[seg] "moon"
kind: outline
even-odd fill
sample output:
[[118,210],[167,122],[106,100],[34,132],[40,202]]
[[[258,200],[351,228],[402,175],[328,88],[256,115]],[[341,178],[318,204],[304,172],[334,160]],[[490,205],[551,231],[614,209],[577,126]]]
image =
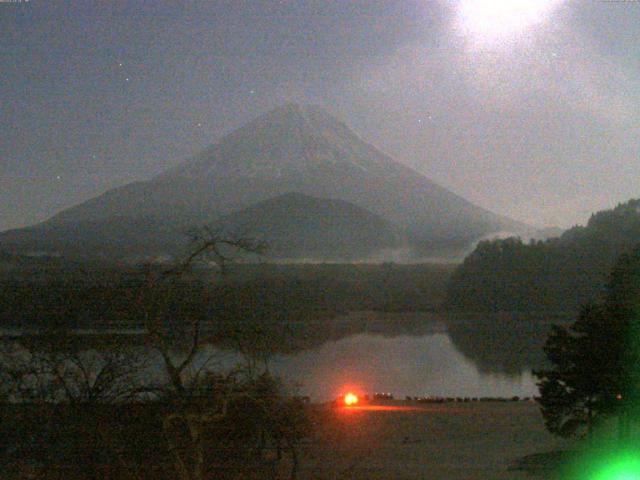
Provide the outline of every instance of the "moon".
[[549,16],[562,0],[460,0],[457,10],[456,21],[457,28],[466,36],[477,42],[488,44],[511,39],[517,36],[525,35],[546,21]]

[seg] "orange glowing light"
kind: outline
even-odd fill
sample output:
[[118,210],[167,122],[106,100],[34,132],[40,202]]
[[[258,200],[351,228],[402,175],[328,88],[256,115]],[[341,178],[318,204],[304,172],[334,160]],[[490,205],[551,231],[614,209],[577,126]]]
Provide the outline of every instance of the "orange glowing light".
[[345,405],[350,406],[354,405],[358,403],[358,397],[354,394],[350,392],[344,396],[344,401]]

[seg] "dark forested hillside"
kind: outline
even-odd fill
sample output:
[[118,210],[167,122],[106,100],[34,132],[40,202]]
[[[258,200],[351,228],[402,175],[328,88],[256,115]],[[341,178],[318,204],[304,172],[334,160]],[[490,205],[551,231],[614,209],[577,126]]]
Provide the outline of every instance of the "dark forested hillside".
[[612,266],[619,255],[628,251],[640,241],[640,200],[632,200],[613,209],[593,214],[586,226],[571,228],[560,237],[544,241],[533,241],[527,244],[516,238],[481,242],[472,254],[467,257],[451,278],[447,296],[447,303],[452,309],[470,311],[553,311],[574,312],[581,303],[598,298],[602,293]]
[[385,219],[351,203],[340,200],[322,199],[296,193],[287,193],[225,216],[214,223],[215,227],[232,238],[247,236],[266,242],[267,247],[264,253],[267,258],[346,261],[370,258],[376,254],[388,258],[393,249],[401,250],[406,241],[401,229]]

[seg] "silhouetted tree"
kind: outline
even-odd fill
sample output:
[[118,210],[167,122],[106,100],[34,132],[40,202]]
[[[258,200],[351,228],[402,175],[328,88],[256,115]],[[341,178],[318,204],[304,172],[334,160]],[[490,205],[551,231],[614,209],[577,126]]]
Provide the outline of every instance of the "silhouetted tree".
[[620,436],[627,436],[629,420],[640,399],[640,322],[640,247],[619,258],[612,272],[605,300],[600,304],[591,304],[583,307],[575,323],[568,328],[555,327],[549,336],[544,348],[552,368],[537,372],[541,396],[539,400],[547,427],[552,432],[562,436],[571,436],[585,426],[590,433],[597,418],[616,414],[620,417]]
[[[201,480],[216,472],[216,478],[225,478],[232,470],[244,475],[275,476],[275,467],[284,461],[284,453],[288,453],[291,465],[289,478],[295,478],[297,469],[297,443],[306,430],[302,405],[292,399],[284,397],[278,384],[267,372],[256,372],[256,358],[244,369],[238,369],[225,375],[207,370],[208,359],[202,357],[206,343],[205,327],[216,319],[209,308],[211,289],[189,276],[195,262],[212,261],[218,273],[224,274],[234,255],[240,253],[259,253],[265,246],[246,239],[230,239],[205,228],[192,233],[192,250],[184,261],[165,271],[150,271],[140,291],[139,305],[153,348],[159,353],[167,380],[163,398],[168,410],[163,414],[162,423],[163,435],[173,468],[173,475],[182,480]],[[264,340],[257,330],[239,332],[242,340],[237,344],[246,356],[264,355]],[[204,367],[196,368],[196,358]]]
[[[36,465],[41,478],[100,478],[104,479],[171,478],[194,480],[209,478],[281,478],[286,470],[290,479],[296,476],[298,442],[308,427],[302,402],[284,395],[276,379],[258,368],[270,346],[258,330],[238,330],[236,339],[245,356],[261,355],[246,368],[238,368],[228,373],[213,372],[206,358],[207,328],[225,304],[211,306],[214,282],[203,281],[204,272],[222,273],[235,253],[242,251],[258,252],[262,246],[248,240],[231,240],[206,229],[193,232],[191,250],[186,259],[168,270],[152,265],[141,275],[138,270],[113,278],[104,302],[95,302],[93,289],[82,289],[67,302],[60,316],[64,326],[68,316],[80,317],[88,308],[97,318],[112,309],[114,319],[128,325],[133,320],[147,328],[150,349],[140,348],[138,336],[132,340],[118,335],[101,337],[95,349],[87,343],[87,338],[62,329],[45,336],[44,331],[0,342],[0,447],[5,439],[12,439],[11,459],[23,466]],[[165,375],[158,384],[147,384],[155,369],[143,370],[143,361],[152,350]],[[218,267],[191,276],[195,263],[209,260]],[[5,452],[0,449],[0,469],[4,467]],[[130,294],[122,301],[120,294]]]
[[28,458],[37,460],[43,471],[53,472],[65,470],[68,474],[81,472],[88,478],[94,478],[100,466],[109,463],[117,464],[121,459],[119,446],[122,442],[111,416],[113,411],[133,402],[140,388],[144,358],[143,354],[125,346],[114,344],[108,349],[89,349],[80,338],[62,330],[2,341],[0,351],[0,374],[3,378],[3,390],[8,401],[5,408],[16,413],[17,404],[21,406],[18,415],[10,419],[13,441],[12,457],[17,459]]

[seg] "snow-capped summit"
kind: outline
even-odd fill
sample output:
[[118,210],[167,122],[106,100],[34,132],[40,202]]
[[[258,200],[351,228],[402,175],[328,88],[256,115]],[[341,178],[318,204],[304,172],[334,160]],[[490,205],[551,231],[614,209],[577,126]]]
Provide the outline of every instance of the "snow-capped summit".
[[196,156],[146,181],[125,185],[62,212],[36,227],[5,233],[0,238],[4,246],[18,244],[28,231],[40,230],[43,241],[37,244],[43,248],[47,237],[43,232],[65,232],[66,239],[73,230],[81,236],[86,229],[106,228],[107,224],[121,235],[123,246],[130,235],[144,244],[143,234],[126,231],[117,225],[155,225],[158,231],[175,231],[194,224],[208,223],[260,202],[294,191],[320,199],[342,200],[366,210],[402,229],[412,246],[424,253],[444,247],[450,249],[463,248],[482,236],[502,230],[517,231],[524,226],[475,205],[400,163],[363,140],[342,122],[319,107],[288,104],[265,113],[229,134]]

